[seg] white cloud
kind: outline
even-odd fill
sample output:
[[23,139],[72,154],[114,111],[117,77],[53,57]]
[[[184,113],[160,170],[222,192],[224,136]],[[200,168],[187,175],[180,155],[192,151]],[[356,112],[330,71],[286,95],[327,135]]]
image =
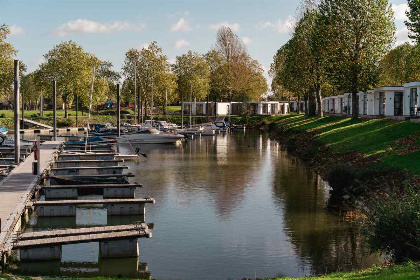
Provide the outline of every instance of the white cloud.
[[183,39],[176,41],[175,45],[173,46],[177,49],[179,49],[186,46],[190,45],[190,43]]
[[412,41],[409,37],[408,38],[409,32],[406,26],[403,28],[396,31],[396,39],[397,37],[396,44],[397,46],[406,43],[406,42],[413,43],[413,39]]
[[242,40],[245,45],[247,45],[251,43],[252,41],[253,40],[248,37],[242,37]]
[[188,21],[187,21],[183,18],[180,19],[180,20],[172,25],[171,24],[170,30],[173,31],[190,31],[193,29],[189,26]]
[[61,25],[52,31],[52,34],[56,36],[61,37],[74,33],[113,33],[123,31],[136,31],[136,32],[144,30],[147,27],[143,24],[139,25],[133,25],[128,22],[130,21],[115,21],[109,24],[98,22],[93,21],[85,19],[78,19],[73,21],[69,21]]
[[25,31],[22,27],[15,25],[11,25],[10,27],[9,25],[10,32],[10,36],[18,35],[26,33],[25,32]]
[[140,50],[144,49],[148,49],[149,48],[149,44],[147,43],[145,43],[140,46]]
[[408,5],[405,3],[401,4],[392,4],[392,7],[394,11],[396,21],[397,20],[405,20],[407,19],[406,14],[407,9],[408,11]]
[[263,29],[267,28],[271,28],[279,33],[286,33],[291,32],[296,22],[295,18],[292,16],[287,16],[289,17],[285,20],[284,21],[280,19],[275,23],[269,22],[260,22],[258,25],[259,28]]
[[215,24],[211,24],[209,27],[210,30],[218,30],[222,27],[228,27],[233,31],[239,31],[240,29],[240,25],[237,23],[229,23],[225,21]]

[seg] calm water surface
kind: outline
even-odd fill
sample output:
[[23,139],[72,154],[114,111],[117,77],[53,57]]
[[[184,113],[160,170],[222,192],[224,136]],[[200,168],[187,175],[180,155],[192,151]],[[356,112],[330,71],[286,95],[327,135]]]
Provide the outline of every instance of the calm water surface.
[[[141,146],[142,152],[147,153],[148,158],[140,158],[138,163],[129,161],[130,171],[137,176],[130,181],[142,183],[144,187],[137,192],[137,197],[155,197],[156,205],[147,205],[146,221],[155,224],[152,239],[139,239],[140,259],[102,260],[98,258],[98,243],[63,246],[62,263],[20,264],[20,273],[37,274],[83,275],[124,275],[133,277],[148,276],[159,279],[232,279],[273,277],[281,275],[298,276],[371,266],[379,261],[378,256],[369,256],[355,227],[343,221],[341,217],[325,210],[329,191],[328,186],[315,174],[306,168],[297,160],[288,156],[276,142],[270,140],[267,135],[251,132],[213,137],[202,137],[177,146]],[[108,217],[103,209],[78,209],[77,218],[48,218],[38,219],[32,217],[29,230],[42,230],[51,228],[82,227],[91,225],[122,224],[137,221],[143,217]],[[130,146],[119,147],[121,152],[132,153]],[[147,269],[150,274],[143,274]]]

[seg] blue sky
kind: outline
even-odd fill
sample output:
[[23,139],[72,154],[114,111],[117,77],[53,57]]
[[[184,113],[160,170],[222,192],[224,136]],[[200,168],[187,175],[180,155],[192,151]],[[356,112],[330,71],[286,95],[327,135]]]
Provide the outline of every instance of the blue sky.
[[[295,15],[299,1],[281,0],[158,0],[151,1],[133,0],[108,1],[88,0],[62,1],[58,0],[0,0],[0,24],[5,23],[11,27],[13,33],[8,39],[19,52],[17,58],[27,63],[29,72],[35,70],[42,60],[42,56],[55,45],[63,41],[72,40],[78,43],[87,51],[93,53],[103,60],[111,61],[118,72],[121,68],[125,52],[131,48],[139,48],[152,41],[157,41],[170,60],[174,60],[176,56],[191,50],[204,53],[214,46],[217,27],[224,25],[230,26],[246,43],[249,54],[260,62],[264,68],[268,69],[276,50],[290,38],[290,25]],[[398,44],[408,40],[404,24],[406,4],[406,0],[392,0],[396,14]]]

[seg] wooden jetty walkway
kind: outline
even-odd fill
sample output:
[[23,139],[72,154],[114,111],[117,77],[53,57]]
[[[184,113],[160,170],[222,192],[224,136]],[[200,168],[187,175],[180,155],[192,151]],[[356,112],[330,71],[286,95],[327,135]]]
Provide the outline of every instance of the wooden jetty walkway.
[[44,201],[39,201],[33,202],[34,207],[35,206],[47,206],[58,205],[56,206],[63,205],[83,205],[104,204],[102,205],[111,204],[142,204],[149,203],[154,204],[156,199],[152,198],[143,198],[141,199],[100,199],[78,200],[66,200]]
[[[4,180],[0,182],[0,217],[1,221],[0,244],[0,252],[3,251],[5,244],[11,233],[18,224],[19,221],[22,214],[25,210],[26,203],[29,201],[35,186],[40,177],[32,174],[32,164],[34,161],[34,156],[32,153],[25,161],[17,166]],[[43,143],[40,148],[41,170],[47,168],[54,154],[62,143],[58,141],[49,141]]]
[[53,129],[53,127],[45,124],[41,123],[31,120],[25,118],[24,117],[23,122],[28,124],[34,126],[46,129]]
[[128,239],[145,237],[149,238],[153,237],[151,231],[147,229],[133,229],[135,230],[120,231],[116,232],[94,233],[89,234],[85,235],[75,235],[62,237],[48,238],[44,238],[31,240],[27,240],[19,241],[13,245],[13,249],[21,249],[29,247],[40,247],[56,245],[61,245],[81,243],[87,243],[106,240],[107,241],[118,239]]
[[94,189],[113,188],[129,188],[133,187],[136,188],[140,188],[143,186],[140,184],[92,184],[88,184],[86,185],[56,185],[42,186],[43,189],[73,189],[73,188],[77,189],[81,189],[85,188],[90,189]]
[[140,223],[136,224],[123,225],[111,226],[100,226],[84,228],[71,229],[53,230],[34,232],[23,233],[17,236],[18,241],[26,240],[30,240],[44,238],[56,238],[69,236],[80,235],[86,235],[94,233],[98,233],[115,232],[136,230],[143,229],[148,229],[148,225],[145,223]]

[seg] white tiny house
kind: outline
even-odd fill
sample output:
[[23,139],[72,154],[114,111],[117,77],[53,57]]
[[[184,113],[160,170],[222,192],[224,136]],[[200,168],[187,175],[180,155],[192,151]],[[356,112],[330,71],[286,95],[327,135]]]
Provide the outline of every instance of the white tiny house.
[[403,109],[403,114],[406,116],[420,116],[420,82],[412,82],[404,85]]
[[404,87],[382,87],[374,89],[374,115],[385,116],[403,116],[403,103]]

